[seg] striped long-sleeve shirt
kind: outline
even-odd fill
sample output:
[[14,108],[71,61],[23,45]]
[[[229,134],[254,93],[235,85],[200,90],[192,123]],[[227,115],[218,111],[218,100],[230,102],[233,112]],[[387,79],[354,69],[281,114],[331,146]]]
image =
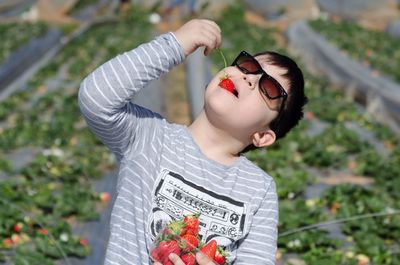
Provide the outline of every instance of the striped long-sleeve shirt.
[[232,166],[223,165],[206,157],[193,139],[186,126],[169,123],[158,114],[132,103],[131,100],[140,89],[145,88],[149,81],[156,79],[184,60],[183,50],[172,32],[161,36],[132,50],[117,56],[98,68],[82,81],[79,93],[79,102],[81,111],[89,127],[97,136],[116,156],[120,163],[116,200],[112,210],[109,241],[106,254],[105,264],[151,264],[149,253],[152,241],[163,226],[171,220],[179,218],[186,214],[200,212],[200,236],[204,242],[214,239],[230,253],[229,260],[232,264],[275,264],[275,255],[277,244],[278,203],[274,180],[267,174],[242,155]]

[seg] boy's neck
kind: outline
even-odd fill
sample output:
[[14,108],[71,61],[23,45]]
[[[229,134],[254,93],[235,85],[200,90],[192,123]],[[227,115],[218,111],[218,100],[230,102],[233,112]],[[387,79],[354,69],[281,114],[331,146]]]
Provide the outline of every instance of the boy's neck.
[[202,152],[209,158],[222,164],[227,165],[232,165],[239,156],[239,154],[243,149],[245,147],[244,144],[237,139],[233,138],[230,134],[212,125],[208,120],[205,115],[204,110],[188,128],[190,133]]

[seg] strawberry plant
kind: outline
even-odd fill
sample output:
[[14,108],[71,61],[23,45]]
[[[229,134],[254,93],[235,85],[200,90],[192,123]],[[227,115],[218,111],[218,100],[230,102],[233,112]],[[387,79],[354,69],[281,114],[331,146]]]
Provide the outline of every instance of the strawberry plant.
[[48,25],[43,22],[38,22],[36,23],[4,23],[0,24],[0,39],[2,40],[0,43],[0,64],[2,64],[8,57],[11,53],[16,51],[20,47],[27,43],[31,39],[42,36],[46,33],[48,29]]
[[97,3],[99,1],[95,0],[78,0],[80,1],[76,1],[75,5],[73,6],[71,10],[69,10],[69,13],[73,13],[83,9],[91,5],[93,5]]
[[396,70],[399,68],[400,56],[400,40],[380,31],[366,29],[353,22],[347,21],[338,21],[334,22],[329,20],[316,19],[316,20],[309,21],[309,25],[316,31],[327,38],[340,49],[348,53],[351,57],[367,66],[375,69],[387,75],[396,81],[400,81],[400,73]]

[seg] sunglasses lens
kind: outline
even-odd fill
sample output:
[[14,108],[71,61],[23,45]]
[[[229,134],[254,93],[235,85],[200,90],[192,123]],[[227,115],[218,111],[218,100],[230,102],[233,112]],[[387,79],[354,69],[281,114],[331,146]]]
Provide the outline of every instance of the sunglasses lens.
[[252,58],[247,56],[241,56],[237,61],[237,65],[240,69],[244,70],[248,73],[255,73],[259,71],[259,66],[257,62]]
[[278,87],[271,79],[267,78],[263,78],[260,83],[260,87],[264,93],[265,94],[266,94],[272,99],[280,97],[281,95],[280,89]]

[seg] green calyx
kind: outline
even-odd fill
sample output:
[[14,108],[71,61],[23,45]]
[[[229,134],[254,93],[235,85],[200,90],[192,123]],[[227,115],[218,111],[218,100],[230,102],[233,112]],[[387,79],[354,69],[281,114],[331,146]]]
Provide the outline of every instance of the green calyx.
[[180,235],[183,228],[185,228],[185,224],[186,225],[182,220],[178,221],[174,221],[169,224],[168,227],[172,230],[173,234],[178,235]]

